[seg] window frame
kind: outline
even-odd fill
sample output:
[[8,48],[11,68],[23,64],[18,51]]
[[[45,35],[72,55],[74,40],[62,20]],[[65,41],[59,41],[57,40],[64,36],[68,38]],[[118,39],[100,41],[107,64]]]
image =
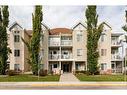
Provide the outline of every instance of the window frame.
[[83,55],[81,51],[84,49],[77,49],[77,56],[82,56]]
[[20,57],[20,49],[15,49],[14,52],[14,56],[16,57]]

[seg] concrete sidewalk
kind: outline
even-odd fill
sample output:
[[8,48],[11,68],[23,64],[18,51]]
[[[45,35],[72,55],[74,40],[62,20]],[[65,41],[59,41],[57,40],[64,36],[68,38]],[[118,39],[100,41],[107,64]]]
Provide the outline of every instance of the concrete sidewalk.
[[81,82],[71,73],[65,73],[61,75],[60,78],[60,82]]
[[73,89],[125,89],[126,91],[127,87],[127,83],[123,82],[0,82],[0,89],[68,89],[66,90]]

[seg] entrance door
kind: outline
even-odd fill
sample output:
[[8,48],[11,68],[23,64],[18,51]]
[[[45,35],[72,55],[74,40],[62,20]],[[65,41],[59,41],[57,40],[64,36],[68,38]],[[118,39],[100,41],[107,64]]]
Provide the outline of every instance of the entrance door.
[[63,64],[63,72],[69,72],[69,64]]

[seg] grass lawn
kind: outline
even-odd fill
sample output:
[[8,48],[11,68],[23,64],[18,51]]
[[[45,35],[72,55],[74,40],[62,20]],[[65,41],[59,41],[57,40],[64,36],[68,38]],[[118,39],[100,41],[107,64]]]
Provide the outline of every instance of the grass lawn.
[[81,81],[124,81],[124,76],[122,75],[90,75],[88,76],[84,74],[76,74],[75,76]]
[[58,75],[54,75],[40,76],[38,81],[38,77],[33,75],[14,75],[16,76],[12,76],[0,77],[0,82],[38,82],[36,81],[44,82],[48,82],[52,81],[50,82],[55,81],[59,81],[60,76]]

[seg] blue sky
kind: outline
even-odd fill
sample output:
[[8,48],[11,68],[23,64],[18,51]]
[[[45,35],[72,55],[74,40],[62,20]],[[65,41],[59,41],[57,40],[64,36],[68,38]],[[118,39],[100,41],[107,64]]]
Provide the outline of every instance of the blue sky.
[[[86,6],[43,6],[43,14],[44,12],[43,20],[44,18],[43,22],[50,28],[61,27],[65,27],[70,28],[78,22],[81,21],[85,23],[85,12]],[[105,21],[106,22],[112,27],[113,31],[117,31],[120,32],[122,31],[121,26],[125,24],[125,12],[126,6],[98,6],[97,8],[97,12],[99,16],[99,22]],[[10,24],[14,22],[15,21],[19,22],[23,27],[27,29],[31,29],[32,22],[31,19],[31,15],[33,11],[33,6],[9,6],[10,16]]]

